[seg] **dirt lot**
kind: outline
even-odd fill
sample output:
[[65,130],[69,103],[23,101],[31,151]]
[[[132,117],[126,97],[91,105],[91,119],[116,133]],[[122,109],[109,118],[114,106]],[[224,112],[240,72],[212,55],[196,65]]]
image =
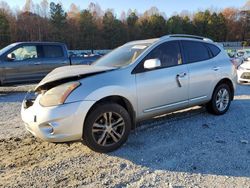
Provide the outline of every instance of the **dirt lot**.
[[60,144],[47,143],[35,138],[25,130],[20,117],[21,102],[27,90],[34,86],[4,87],[0,88],[0,187],[86,187],[185,187],[250,187],[250,85],[238,86],[235,99],[228,113],[223,116],[215,116],[208,114],[202,107],[196,107],[173,113],[157,119],[142,123],[140,127],[130,135],[128,142],[121,149],[109,154],[99,154],[91,151],[80,142]]

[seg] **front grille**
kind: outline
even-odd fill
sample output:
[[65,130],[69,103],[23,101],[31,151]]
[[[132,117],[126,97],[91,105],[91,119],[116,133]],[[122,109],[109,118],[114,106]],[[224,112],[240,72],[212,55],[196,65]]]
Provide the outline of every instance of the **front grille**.
[[244,72],[241,76],[242,79],[250,79],[250,72]]
[[29,91],[26,95],[24,100],[23,103],[25,109],[29,108],[30,107],[34,104],[34,102],[37,97],[37,93]]
[[25,99],[23,103],[24,103],[24,108],[26,109],[30,107],[34,104],[34,100],[29,100]]

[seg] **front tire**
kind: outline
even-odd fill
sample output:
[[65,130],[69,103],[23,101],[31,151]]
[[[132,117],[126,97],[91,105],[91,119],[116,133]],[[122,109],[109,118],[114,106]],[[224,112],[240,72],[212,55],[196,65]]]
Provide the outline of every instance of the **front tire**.
[[230,106],[232,97],[232,93],[228,85],[223,83],[224,84],[221,84],[215,88],[212,98],[208,104],[206,105],[207,111],[213,114],[217,115],[221,115],[225,114],[228,110]]
[[119,105],[114,103],[104,103],[102,104],[98,104],[89,114],[86,119],[83,131],[83,138],[87,146],[91,149],[97,152],[105,153],[113,151],[117,149],[126,142],[131,129],[131,120],[129,115],[126,109]]

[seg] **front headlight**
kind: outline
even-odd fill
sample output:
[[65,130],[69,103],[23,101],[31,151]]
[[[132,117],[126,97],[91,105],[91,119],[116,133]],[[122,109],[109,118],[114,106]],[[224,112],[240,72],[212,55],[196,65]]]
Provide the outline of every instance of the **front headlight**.
[[46,107],[59,105],[63,104],[72,91],[76,89],[79,85],[80,87],[80,82],[69,82],[55,87],[47,91],[42,95],[40,99],[40,103],[41,105]]

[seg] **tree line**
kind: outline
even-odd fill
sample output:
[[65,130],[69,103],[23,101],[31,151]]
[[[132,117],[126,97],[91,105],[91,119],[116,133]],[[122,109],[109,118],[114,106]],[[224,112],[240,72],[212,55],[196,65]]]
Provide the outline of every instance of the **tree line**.
[[167,18],[165,13],[160,12],[155,6],[141,14],[136,11],[130,9],[127,13],[123,12],[119,18],[115,15],[114,11],[110,9],[103,11],[97,3],[90,3],[88,7],[82,10],[75,4],[71,4],[69,10],[65,11],[61,3],[50,3],[46,0],[42,0],[39,4],[34,4],[31,0],[27,0],[22,10],[12,10],[6,1],[0,1],[0,48],[17,41],[56,41],[66,43],[70,49],[112,49],[128,41],[141,39],[154,38],[169,34],[174,34],[179,33],[205,36],[219,42],[224,41],[249,41],[250,37],[250,8],[249,10],[250,1],[248,1],[244,7],[240,9],[232,8],[227,8],[219,11],[211,10],[199,11],[192,13],[185,11]]

